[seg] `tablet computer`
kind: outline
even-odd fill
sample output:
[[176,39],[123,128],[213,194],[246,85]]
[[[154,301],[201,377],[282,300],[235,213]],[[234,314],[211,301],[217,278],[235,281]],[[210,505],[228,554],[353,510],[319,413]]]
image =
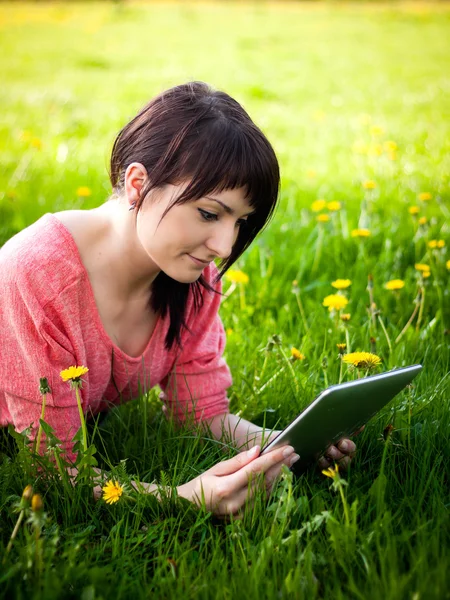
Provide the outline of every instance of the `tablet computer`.
[[263,447],[261,454],[265,453],[281,445],[292,445],[300,456],[300,460],[295,465],[295,470],[305,468],[311,461],[315,461],[330,445],[335,444],[341,437],[349,437],[360,427],[367,422],[403,389],[407,386],[422,369],[422,365],[414,365],[331,386],[324,391],[274,439]]

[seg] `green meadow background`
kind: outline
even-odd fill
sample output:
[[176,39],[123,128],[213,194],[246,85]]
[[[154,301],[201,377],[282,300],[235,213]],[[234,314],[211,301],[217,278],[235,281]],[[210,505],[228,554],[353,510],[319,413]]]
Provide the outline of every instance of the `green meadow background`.
[[[0,3],[0,244],[47,212],[97,206],[109,197],[108,158],[117,131],[156,93],[181,82],[200,79],[228,92],[243,104],[274,145],[282,170],[281,199],[274,219],[236,266],[249,277],[224,300],[221,313],[228,336],[226,355],[235,382],[229,393],[231,411],[262,425],[282,428],[327,385],[357,376],[340,361],[336,344],[347,343],[347,351],[372,351],[382,358],[381,371],[421,362],[425,368],[413,384],[368,424],[357,440],[358,452],[345,479],[344,496],[314,467],[296,478],[286,472],[268,500],[262,495],[241,521],[220,522],[206,512],[169,498],[160,503],[145,495],[110,506],[92,501],[87,486],[66,487],[49,464],[38,473],[25,449],[7,442],[0,458],[0,596],[11,598],[256,598],[449,599],[449,443],[450,135],[450,10],[445,3],[150,3]],[[99,464],[125,484],[129,476],[176,487],[223,459],[223,446],[189,428],[178,430],[164,418],[156,389],[115,410],[100,430],[92,430]],[[18,516],[13,510],[26,484],[42,495],[46,516],[41,524],[23,523],[8,555],[5,550]],[[346,323],[321,305],[336,278],[350,278]],[[383,287],[389,280],[402,279],[405,287],[395,292]],[[423,279],[416,263],[428,264],[430,276]],[[369,229],[369,237],[352,237],[354,229]],[[290,361],[293,346],[305,356],[302,360]],[[315,200],[326,200],[318,213],[310,207]],[[327,208],[332,200],[341,203],[337,212]]]

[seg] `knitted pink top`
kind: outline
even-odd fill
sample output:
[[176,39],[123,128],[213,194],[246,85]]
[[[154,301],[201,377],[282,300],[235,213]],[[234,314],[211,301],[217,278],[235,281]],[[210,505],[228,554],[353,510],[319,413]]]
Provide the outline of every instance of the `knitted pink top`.
[[[114,344],[102,326],[87,272],[83,264],[74,239],[65,226],[53,214],[47,214],[7,241],[0,251],[0,426],[12,423],[18,432],[33,424],[32,437],[36,436],[42,404],[38,381],[42,377],[47,377],[51,392],[47,397],[45,419],[64,443],[67,458],[73,460],[71,439],[80,426],[80,419],[74,391],[60,378],[60,371],[73,365],[89,367],[89,371],[83,378],[81,394],[84,413],[95,414],[109,405],[131,400],[157,384],[166,392],[168,411],[178,420],[183,421],[187,412],[195,411],[195,420],[205,419],[228,412],[227,388],[233,383],[229,369],[223,357],[225,334],[218,312],[221,296],[201,288],[204,301],[199,313],[195,314],[192,295],[188,299],[186,320],[191,333],[182,330],[183,349],[175,345],[169,352],[164,348],[164,341],[169,325],[169,316],[159,318],[143,355],[131,358]],[[216,268],[213,264],[204,269],[203,276],[216,290],[221,291],[221,283],[213,284]]]

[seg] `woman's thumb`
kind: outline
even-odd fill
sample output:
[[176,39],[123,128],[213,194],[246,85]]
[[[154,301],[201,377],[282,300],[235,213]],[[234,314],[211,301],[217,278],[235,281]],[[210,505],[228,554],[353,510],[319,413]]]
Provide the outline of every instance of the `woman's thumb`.
[[223,476],[232,474],[244,467],[258,456],[260,452],[260,446],[256,445],[249,450],[241,453],[230,459],[221,462],[213,466],[209,471],[212,474],[218,476]]

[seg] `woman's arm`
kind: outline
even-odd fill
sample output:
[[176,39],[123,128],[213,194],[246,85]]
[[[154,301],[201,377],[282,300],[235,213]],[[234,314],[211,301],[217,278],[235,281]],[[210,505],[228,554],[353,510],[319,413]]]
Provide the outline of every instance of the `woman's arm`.
[[[216,416],[205,422],[206,428],[210,430],[215,439],[224,441],[231,444],[240,451],[250,448],[255,445],[261,446],[279,434],[279,430],[264,429],[236,415],[228,413],[224,413]],[[340,466],[347,468],[356,450],[356,446],[352,440],[343,437],[337,444],[329,447],[324,456],[319,458],[318,463],[318,467],[322,469],[328,468],[335,461],[339,462]]]

